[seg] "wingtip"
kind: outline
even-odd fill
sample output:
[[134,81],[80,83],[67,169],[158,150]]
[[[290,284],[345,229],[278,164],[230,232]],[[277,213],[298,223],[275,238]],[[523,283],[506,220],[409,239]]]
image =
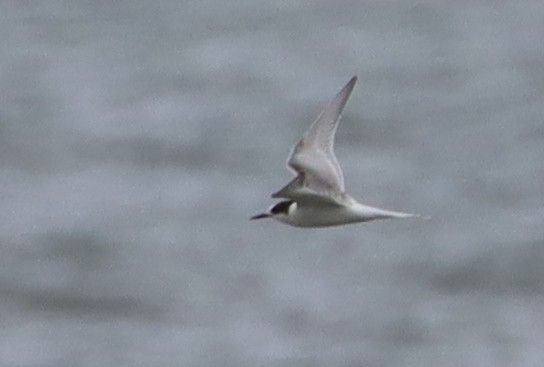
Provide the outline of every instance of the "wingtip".
[[338,94],[338,96],[344,96],[344,105],[347,100],[347,99],[353,90],[358,79],[356,75],[354,75],[346,84]]
[[353,88],[358,79],[357,75],[354,75],[348,82],[346,85],[346,87]]

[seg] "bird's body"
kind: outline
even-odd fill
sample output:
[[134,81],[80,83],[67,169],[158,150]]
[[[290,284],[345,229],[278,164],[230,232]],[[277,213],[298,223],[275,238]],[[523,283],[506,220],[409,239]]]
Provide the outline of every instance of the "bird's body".
[[378,219],[399,218],[404,218],[411,217],[414,215],[397,212],[389,211],[361,204],[353,199],[351,199],[349,204],[341,205],[332,205],[328,206],[321,203],[315,203],[307,202],[301,205],[294,201],[286,201],[290,204],[285,215],[277,215],[273,217],[283,223],[296,227],[306,227],[304,228],[338,226],[353,223],[370,221]]
[[386,210],[365,205],[354,199],[345,192],[343,173],[334,154],[334,137],[342,111],[355,85],[357,78],[353,77],[324,109],[311,126],[300,141],[296,144],[287,161],[287,165],[297,175],[294,179],[280,190],[272,195],[273,198],[282,198],[287,199],[274,205],[265,213],[252,217],[251,219],[273,218],[283,223],[297,227],[322,227],[335,226],[359,222],[365,222],[380,219],[417,217],[417,215]]

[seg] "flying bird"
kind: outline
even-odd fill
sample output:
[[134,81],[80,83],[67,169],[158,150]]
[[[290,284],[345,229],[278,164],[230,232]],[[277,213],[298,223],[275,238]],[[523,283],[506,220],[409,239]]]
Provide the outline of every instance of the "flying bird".
[[345,105],[353,90],[357,80],[355,75],[349,81],[325,107],[298,143],[294,146],[287,160],[287,167],[294,172],[295,178],[271,197],[285,199],[272,206],[264,213],[253,216],[250,220],[272,218],[288,225],[299,227],[328,227],[360,222],[366,222],[381,219],[419,217],[419,215],[387,210],[362,204],[345,192],[343,173],[334,152],[335,134]]

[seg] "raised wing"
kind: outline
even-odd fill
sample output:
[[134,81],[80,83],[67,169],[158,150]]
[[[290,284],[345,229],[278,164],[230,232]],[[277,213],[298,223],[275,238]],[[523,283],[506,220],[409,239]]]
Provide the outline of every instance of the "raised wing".
[[302,138],[295,146],[288,159],[287,164],[298,176],[281,190],[272,196],[275,197],[296,198],[297,192],[303,188],[318,195],[333,196],[338,196],[345,190],[343,173],[334,153],[334,138],[344,107],[358,78],[354,76],[327,105],[322,111]]

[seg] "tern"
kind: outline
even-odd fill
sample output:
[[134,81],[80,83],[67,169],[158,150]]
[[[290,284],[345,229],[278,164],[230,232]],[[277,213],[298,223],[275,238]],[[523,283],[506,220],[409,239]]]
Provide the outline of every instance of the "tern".
[[381,219],[419,217],[419,215],[387,210],[362,204],[347,194],[345,190],[343,173],[334,152],[334,146],[335,134],[345,105],[353,90],[357,80],[355,75],[324,108],[298,143],[294,146],[287,160],[287,167],[294,172],[296,177],[279,191],[271,195],[274,198],[286,199],[275,204],[264,213],[251,217],[251,220],[270,218],[295,227],[323,227],[336,226],[360,222],[366,222]]

